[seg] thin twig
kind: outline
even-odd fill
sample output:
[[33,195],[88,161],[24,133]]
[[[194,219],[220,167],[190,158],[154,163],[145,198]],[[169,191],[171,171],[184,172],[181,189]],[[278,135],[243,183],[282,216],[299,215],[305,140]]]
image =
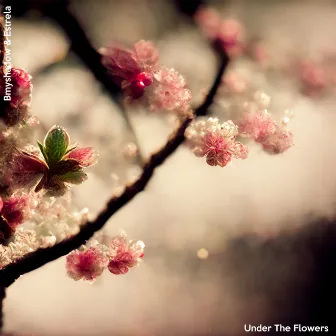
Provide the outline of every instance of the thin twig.
[[[164,147],[151,156],[148,162],[144,165],[142,174],[137,181],[126,187],[123,193],[119,196],[111,198],[104,209],[100,212],[95,220],[86,222],[81,228],[79,233],[68,239],[64,240],[49,248],[41,249],[28,254],[23,258],[3,268],[0,272],[0,285],[7,287],[11,285],[14,281],[22,275],[38,268],[52,261],[69,253],[83,244],[94,235],[94,233],[102,228],[111,217],[115,213],[135,197],[139,193],[144,190],[153,175],[155,169],[159,166],[184,142],[185,138],[184,134],[187,127],[193,119],[192,114],[185,117],[181,124],[169,139]],[[215,81],[204,103],[194,111],[196,116],[204,115],[212,103],[220,83],[220,80],[228,63],[228,59],[225,54],[221,56],[221,63]]]

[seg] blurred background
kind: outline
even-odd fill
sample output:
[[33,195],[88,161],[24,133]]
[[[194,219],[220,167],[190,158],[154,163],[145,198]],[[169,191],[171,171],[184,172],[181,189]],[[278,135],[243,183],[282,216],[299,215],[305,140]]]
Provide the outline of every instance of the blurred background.
[[[66,276],[64,257],[22,277],[8,289],[5,304],[5,330],[42,336],[70,335],[93,336],[122,335],[138,336],[171,335],[244,335],[244,324],[327,325],[332,332],[335,321],[333,307],[335,295],[335,247],[336,229],[334,221],[336,193],[335,158],[336,96],[331,94],[314,100],[299,93],[289,79],[267,77],[255,72],[246,61],[231,65],[244,70],[283,108],[292,108],[296,115],[289,126],[294,135],[295,146],[280,156],[270,156],[251,144],[249,159],[235,161],[224,169],[208,166],[182,146],[156,172],[147,189],[110,219],[104,232],[115,235],[123,228],[131,239],[142,239],[146,245],[144,263],[127,275],[115,276],[107,272],[93,285],[75,282]],[[41,134],[55,124],[60,124],[69,130],[73,140],[96,148],[100,154],[99,164],[90,170],[89,181],[75,189],[75,202],[77,207],[87,207],[94,217],[112,193],[138,174],[140,169],[132,153],[135,140],[119,108],[76,55],[71,52],[69,42],[60,26],[34,9],[12,20],[13,64],[26,70],[33,75],[33,96],[32,111],[41,121]],[[161,64],[173,67],[186,77],[196,106],[202,99],[201,91],[211,85],[217,69],[216,57],[209,44],[188,17],[197,3],[192,0],[75,0],[70,2],[70,8],[81,24],[94,47],[98,49],[116,40],[131,44],[141,39],[154,41],[159,47]],[[227,17],[238,19],[245,25],[247,35],[261,37],[270,47],[276,63],[287,62],[295,54],[318,57],[321,50],[336,52],[336,2],[319,0],[217,1],[206,2]],[[146,156],[164,144],[174,125],[169,118],[135,108],[127,110],[142,152]],[[220,106],[214,106],[212,112],[224,117]],[[11,1],[13,10],[23,2]]]

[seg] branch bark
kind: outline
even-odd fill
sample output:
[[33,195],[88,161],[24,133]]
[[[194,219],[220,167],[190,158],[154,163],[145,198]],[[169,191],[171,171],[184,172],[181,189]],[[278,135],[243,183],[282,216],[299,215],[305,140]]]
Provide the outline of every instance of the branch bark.
[[4,305],[4,300],[6,296],[6,289],[4,287],[0,287],[0,331],[1,333],[4,323],[3,321],[4,317],[3,311]]
[[[100,230],[113,215],[115,213],[135,197],[139,193],[144,190],[154,173],[155,169],[159,166],[184,142],[185,138],[184,134],[186,129],[193,119],[192,114],[184,118],[178,128],[169,139],[164,147],[151,156],[148,162],[144,165],[142,174],[137,181],[126,187],[124,191],[120,196],[111,198],[104,209],[98,215],[94,221],[89,221],[82,226],[79,233],[68,239],[64,240],[49,248],[38,250],[28,254],[23,258],[7,266],[0,271],[0,285],[6,287],[10,286],[17,279],[22,275],[38,268],[69,253],[73,250],[79,247],[92,237],[96,231]],[[195,116],[204,116],[212,103],[221,81],[222,76],[227,66],[229,60],[226,54],[221,51],[221,63],[216,77],[212,87],[204,103],[195,110]]]

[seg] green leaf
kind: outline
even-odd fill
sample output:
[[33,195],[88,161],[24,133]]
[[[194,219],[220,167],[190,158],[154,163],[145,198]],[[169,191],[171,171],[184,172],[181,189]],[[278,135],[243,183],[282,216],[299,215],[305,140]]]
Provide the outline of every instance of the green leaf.
[[66,152],[69,144],[70,139],[67,133],[62,127],[58,126],[54,126],[47,134],[44,142],[45,153],[47,157],[47,162],[50,167],[57,163],[62,159]]
[[62,175],[58,175],[58,177],[61,181],[73,184],[80,184],[84,182],[88,178],[86,174],[81,170],[77,170],[79,171],[74,171],[68,172]]
[[42,154],[46,162],[48,161],[44,146],[38,141],[37,142],[37,143]]

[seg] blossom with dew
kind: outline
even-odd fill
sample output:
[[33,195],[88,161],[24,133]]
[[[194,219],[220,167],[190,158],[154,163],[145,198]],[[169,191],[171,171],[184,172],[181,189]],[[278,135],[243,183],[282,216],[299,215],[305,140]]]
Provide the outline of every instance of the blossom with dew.
[[107,264],[108,260],[105,254],[97,247],[91,245],[91,247],[79,249],[72,251],[66,258],[66,268],[68,276],[77,281],[80,280],[84,280],[94,282],[98,276],[100,276],[104,270]]
[[165,67],[159,67],[158,60],[158,51],[151,42],[141,40],[134,45],[133,50],[114,46],[103,50],[103,56],[102,60],[104,65],[108,70],[114,82],[118,84],[125,93],[128,102],[140,102],[148,106],[151,111],[165,111],[179,113],[184,113],[189,111],[189,103],[192,97],[191,92],[186,87],[186,80],[176,70]]
[[[32,90],[31,77],[25,70],[13,67],[10,71],[11,75],[10,82],[10,93],[7,88],[8,82],[4,79],[0,85],[0,95],[2,96],[0,110],[1,108],[0,119],[8,126],[14,126],[20,123],[28,120],[29,115],[28,110],[30,103]],[[10,78],[7,76],[6,80]]]
[[127,95],[135,99],[142,97],[146,88],[152,84],[154,72],[157,70],[159,54],[152,42],[141,40],[135,44],[132,50],[116,45],[102,49],[102,63],[108,70],[114,82],[118,85],[125,91]]
[[12,173],[11,179],[13,184],[24,186],[29,186],[36,185],[35,190],[37,192],[43,189],[48,191],[50,194],[55,196],[62,195],[66,192],[70,184],[80,184],[86,180],[88,176],[84,173],[83,169],[96,163],[97,159],[97,155],[93,148],[89,147],[83,148],[78,148],[74,146],[70,146],[70,138],[67,132],[61,126],[55,126],[50,129],[45,138],[44,144],[37,142],[42,156],[34,154],[21,150],[14,155]]
[[189,103],[192,97],[190,90],[185,88],[186,82],[183,76],[181,76],[176,70],[163,67],[154,75],[155,81],[155,85],[153,86],[153,90],[149,98],[150,109],[154,111],[161,110],[173,111],[178,112],[187,112],[189,109]]
[[109,246],[110,250],[110,256],[108,265],[108,269],[111,273],[116,275],[125,274],[130,270],[128,269],[137,266],[138,266],[144,256],[144,250],[145,244],[141,241],[127,241],[126,236],[122,234],[114,238],[113,238]]
[[248,155],[248,148],[239,142],[236,141],[236,137],[238,133],[238,127],[230,120],[220,125],[218,118],[210,118],[206,121],[202,120],[195,121],[187,128],[186,133],[187,143],[195,155],[199,157],[206,157],[206,162],[211,166],[216,166],[225,167],[234,158],[246,159]]

